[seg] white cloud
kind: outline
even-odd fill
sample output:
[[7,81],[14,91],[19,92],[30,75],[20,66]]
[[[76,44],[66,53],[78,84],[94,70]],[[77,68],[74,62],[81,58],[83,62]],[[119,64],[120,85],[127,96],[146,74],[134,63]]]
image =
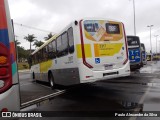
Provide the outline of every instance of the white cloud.
[[[87,17],[93,17],[108,18],[118,20],[123,22],[125,26],[127,35],[133,35],[133,7],[132,0],[9,0],[9,4],[11,12],[11,15],[15,22],[34,27],[54,32],[58,32],[62,29],[73,20],[82,18]],[[137,35],[139,35],[141,39],[141,42],[145,43],[146,47],[149,52],[150,48],[150,42],[149,44],[150,39],[149,28],[147,28],[147,25],[149,25],[153,24],[154,26],[152,31],[152,35],[153,49],[155,52],[155,45],[156,47],[155,41],[153,35],[155,34],[159,34],[160,28],[160,23],[159,25],[160,18],[159,14],[160,8],[160,1],[156,0],[135,0],[136,10],[136,27]],[[29,46],[26,46],[26,42],[23,38],[25,35],[30,34],[34,34],[36,35],[38,40],[42,40],[47,34],[46,32],[38,31],[22,27],[15,25],[15,34],[19,36],[18,38],[25,46],[25,48],[29,48]]]

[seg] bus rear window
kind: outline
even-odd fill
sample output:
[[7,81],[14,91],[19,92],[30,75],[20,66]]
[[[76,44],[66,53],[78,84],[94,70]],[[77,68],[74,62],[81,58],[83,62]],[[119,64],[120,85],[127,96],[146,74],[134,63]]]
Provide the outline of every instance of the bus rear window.
[[85,22],[84,27],[87,32],[98,32],[96,31],[100,28],[99,27],[98,23],[86,23]]
[[128,45],[130,46],[134,46],[137,45],[135,46],[139,45],[139,41],[137,39],[133,38],[131,38],[127,37]]
[[110,34],[120,34],[120,31],[119,24],[116,24],[106,23],[106,32]]

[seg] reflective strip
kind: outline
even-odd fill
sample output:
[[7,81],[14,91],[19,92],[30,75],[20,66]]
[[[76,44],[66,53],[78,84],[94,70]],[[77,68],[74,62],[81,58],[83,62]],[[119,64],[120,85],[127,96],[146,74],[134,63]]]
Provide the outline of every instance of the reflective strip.
[[[86,58],[91,58],[92,56],[91,45],[89,44],[84,44],[84,47],[85,51],[84,49],[85,55]],[[77,58],[82,58],[82,53],[81,44],[77,44],[76,46],[77,54]]]
[[14,42],[10,42],[10,47],[11,59],[11,63],[13,64],[16,60],[16,52],[15,43]]

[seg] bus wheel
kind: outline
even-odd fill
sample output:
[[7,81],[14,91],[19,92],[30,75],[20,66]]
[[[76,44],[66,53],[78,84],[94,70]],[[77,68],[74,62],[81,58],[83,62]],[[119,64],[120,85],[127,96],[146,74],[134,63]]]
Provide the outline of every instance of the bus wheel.
[[51,89],[54,89],[55,87],[54,78],[51,72],[49,75],[49,81]]
[[32,74],[32,78],[33,82],[37,82],[35,78],[35,73],[33,72]]

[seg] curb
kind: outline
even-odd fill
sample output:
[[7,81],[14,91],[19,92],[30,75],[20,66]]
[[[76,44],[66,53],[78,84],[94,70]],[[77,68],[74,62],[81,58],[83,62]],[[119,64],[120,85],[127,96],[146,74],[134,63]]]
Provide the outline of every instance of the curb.
[[18,72],[30,72],[30,69],[26,69],[24,70],[18,70]]

